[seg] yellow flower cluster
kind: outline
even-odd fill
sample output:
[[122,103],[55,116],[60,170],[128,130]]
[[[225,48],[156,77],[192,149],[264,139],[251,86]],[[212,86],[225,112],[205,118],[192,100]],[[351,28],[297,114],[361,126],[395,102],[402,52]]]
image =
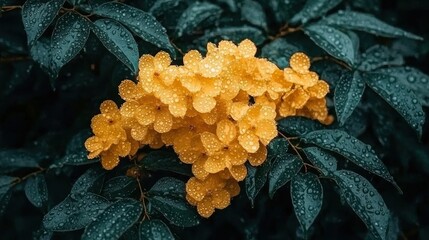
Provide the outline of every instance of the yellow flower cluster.
[[138,149],[146,144],[155,149],[164,146],[172,146],[182,162],[192,165],[193,176],[186,185],[187,199],[191,204],[196,206],[200,215],[208,218],[216,209],[222,209],[228,206],[232,197],[237,195],[240,190],[238,183],[247,176],[246,160],[253,166],[261,165],[265,161],[267,154],[267,145],[277,134],[276,119],[296,115],[305,116],[326,123],[333,121],[327,112],[325,96],[329,90],[328,84],[320,79],[315,72],[309,71],[311,61],[304,53],[295,53],[290,60],[290,67],[282,70],[268,60],[254,57],[258,48],[249,40],[245,40],[237,45],[229,41],[221,41],[217,46],[209,42],[205,58],[197,50],[192,50],[183,57],[183,66],[171,65],[170,56],[164,52],[160,52],[154,56],[144,55],[140,58],[139,67],[138,83],[126,79],[119,85],[119,93],[124,102],[120,108],[112,101],[106,101],[101,104],[101,114],[94,116],[91,125],[94,135],[86,141],[85,146],[90,153],[89,158],[101,157],[101,163],[105,169],[111,169],[118,165],[120,156],[135,155]]

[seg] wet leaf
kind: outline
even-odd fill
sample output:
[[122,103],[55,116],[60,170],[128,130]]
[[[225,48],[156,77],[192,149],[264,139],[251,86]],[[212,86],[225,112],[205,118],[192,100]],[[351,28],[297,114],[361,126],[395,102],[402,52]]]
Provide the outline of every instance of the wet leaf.
[[301,22],[301,23],[305,23],[310,20],[324,15],[330,10],[335,7],[340,3],[343,1],[341,0],[307,0],[302,10],[297,13],[290,21],[294,23]]
[[279,130],[288,134],[292,136],[299,136],[317,130],[323,129],[324,127],[323,125],[316,121],[303,117],[296,116],[293,116],[285,118],[279,120],[278,123],[278,128]]
[[353,72],[347,72],[342,75],[336,86],[334,98],[335,108],[340,126],[344,125],[347,120],[352,114],[355,109],[358,105],[365,89],[365,83],[358,71]]
[[176,29],[176,33],[177,37],[181,37],[181,36],[190,34],[200,26],[208,23],[212,23],[216,21],[220,16],[223,10],[218,6],[214,4],[206,2],[199,2],[197,1],[192,4],[185,10],[177,21]]
[[323,201],[323,191],[322,186],[317,176],[311,173],[306,173],[304,174],[297,174],[291,181],[291,187],[290,191],[295,214],[298,220],[304,231],[308,231],[310,227],[319,213],[321,209]]
[[256,197],[262,188],[265,184],[266,183],[268,174],[270,170],[271,166],[272,159],[267,159],[261,166],[255,167],[254,167],[249,164],[247,166],[247,175],[245,179],[245,187],[247,196],[251,202],[252,206],[254,205],[254,201]]
[[289,60],[292,55],[297,52],[301,50],[300,47],[297,46],[293,43],[282,38],[279,38],[265,45],[264,46],[261,51],[261,57],[263,57],[269,59],[269,60],[274,62],[278,67],[282,69],[289,66]]
[[268,176],[269,182],[269,195],[272,199],[277,190],[283,186],[293,178],[299,171],[303,165],[303,161],[297,157],[299,156],[294,155],[284,152],[283,152],[276,156],[272,164],[271,169]]
[[265,13],[263,8],[257,1],[251,0],[245,0],[242,4],[241,11],[241,15],[243,19],[244,19],[253,25],[260,27],[266,30],[267,30],[267,22]]
[[352,11],[344,11],[340,10],[339,12],[331,15],[322,20],[324,23],[329,25],[341,28],[366,32],[379,36],[388,37],[403,37],[418,40],[422,40],[422,38],[418,36],[387,24],[369,14]]
[[161,213],[171,224],[181,227],[188,227],[197,225],[199,222],[199,218],[195,208],[190,205],[186,200],[184,196],[185,192],[185,185],[182,181],[172,178],[166,177],[157,181],[153,187],[149,190],[148,194],[148,198],[150,202],[151,206]]
[[0,151],[0,167],[1,165],[0,173],[4,173],[13,171],[20,168],[37,168],[39,167],[38,163],[38,159],[35,157],[33,153],[27,150],[23,149],[7,149],[9,150],[4,150]]
[[342,60],[351,66],[354,65],[356,56],[354,44],[348,35],[344,33],[337,29],[327,25],[319,24],[313,24],[304,28],[304,33],[309,36],[312,41],[317,45],[323,49],[329,54],[336,58]]
[[158,219],[154,219],[152,220],[148,220],[144,221],[140,224],[139,231],[139,235],[141,240],[173,240],[175,239],[173,235],[167,225],[160,220]]
[[337,170],[337,161],[335,157],[333,155],[326,151],[320,148],[316,147],[307,147],[309,148],[304,148],[303,151],[307,157],[310,162],[316,167],[322,171],[322,172],[325,176],[332,175],[333,172]]
[[149,11],[152,15],[157,16],[161,15],[178,6],[181,1],[182,0],[156,0],[151,7]]
[[58,20],[56,25],[53,31],[51,41],[51,50],[52,60],[50,68],[52,72],[52,77],[56,78],[61,68],[78,54],[84,46],[89,36],[90,32],[90,28],[89,24],[86,19],[79,15],[70,12],[65,14]]
[[135,34],[144,40],[155,45],[159,47],[168,50],[175,58],[175,51],[173,47],[170,42],[165,29],[153,16],[141,10],[122,3],[116,2],[108,2],[97,7],[94,11],[94,13],[100,16],[107,17],[115,20],[125,25],[131,29]]
[[154,171],[168,171],[173,172],[187,176],[192,176],[191,168],[190,165],[185,164],[179,160],[178,156],[172,151],[162,150],[152,151],[146,156],[142,159],[141,163],[143,167],[149,170]]
[[378,70],[379,72],[398,78],[398,80],[409,88],[413,90],[413,91],[419,99],[423,106],[429,106],[429,75],[425,74],[418,69],[406,66],[407,67],[392,67]]
[[10,200],[11,196],[11,190],[12,184],[16,179],[16,178],[9,176],[0,176],[0,215],[1,217],[3,213]]
[[266,37],[264,33],[260,30],[254,27],[244,25],[239,27],[228,27],[218,28],[211,30],[206,31],[205,35],[197,40],[201,45],[206,46],[207,42],[217,42],[221,40],[230,40],[234,42],[234,43],[238,43],[245,39],[249,39],[253,41],[257,45],[261,44],[265,41]]
[[95,218],[105,210],[110,204],[107,199],[95,194],[91,193],[86,193],[75,199],[71,194],[63,201],[51,209],[44,217],[43,222],[44,226],[47,230],[56,231],[72,231],[84,228],[85,227],[95,220]]
[[143,208],[140,202],[136,200],[127,198],[119,200],[106,208],[104,212],[97,216],[96,220],[95,220],[87,226],[82,236],[82,240],[93,240],[97,239],[104,240],[116,240],[122,235],[137,221],[141,214]]
[[87,156],[87,151],[84,145],[84,143],[88,137],[90,137],[91,133],[89,130],[85,129],[73,136],[68,144],[66,149],[65,154],[61,159],[50,166],[51,168],[60,167],[64,165],[83,165],[95,163],[99,161],[99,159],[89,160]]
[[345,170],[340,170],[335,173],[335,179],[341,190],[341,194],[354,211],[362,220],[364,222],[375,239],[386,239],[386,233],[389,222],[390,212],[387,207],[382,198],[375,188],[371,184],[369,181],[356,173]]
[[420,138],[422,134],[422,129],[425,119],[425,114],[422,108],[422,106],[418,98],[410,88],[409,88],[399,80],[399,77],[391,75],[380,73],[369,73],[364,75],[367,85],[383,98],[386,102],[398,112],[417,133]]
[[358,69],[365,71],[371,71],[384,66],[400,65],[404,64],[404,60],[402,56],[394,50],[382,45],[375,45],[371,47],[364,52],[361,57],[362,59],[359,64]]
[[95,166],[95,167],[89,169],[78,178],[74,184],[71,190],[71,194],[80,194],[84,193],[89,192],[99,193],[103,184],[104,179],[106,172],[106,171],[99,166]]
[[27,36],[29,45],[33,45],[36,40],[40,37],[56,17],[65,0],[52,0],[48,1],[36,0],[27,0],[22,8],[22,19]]
[[134,193],[138,188],[136,180],[132,178],[125,176],[117,176],[106,181],[103,187],[102,194],[100,194],[109,199],[122,198],[131,197],[132,193]]
[[364,143],[343,131],[337,130],[318,130],[302,136],[302,140],[307,143],[311,143],[323,148],[337,153],[345,157],[362,168],[379,176],[392,183],[395,187],[399,188],[383,163],[377,156],[371,146]]
[[33,205],[39,208],[48,206],[47,205],[48,199],[48,191],[47,187],[46,180],[43,174],[37,174],[27,180],[24,188],[26,197]]
[[34,43],[31,47],[30,50],[30,54],[32,59],[39,64],[42,69],[47,72],[49,71],[51,64],[51,58],[52,60],[51,53],[51,40],[48,38],[42,37],[35,41]]
[[117,22],[113,20],[101,19],[94,22],[93,29],[94,32],[106,48],[113,54],[130,69],[133,73],[137,73],[139,54],[137,44],[134,39],[131,33],[127,29]]

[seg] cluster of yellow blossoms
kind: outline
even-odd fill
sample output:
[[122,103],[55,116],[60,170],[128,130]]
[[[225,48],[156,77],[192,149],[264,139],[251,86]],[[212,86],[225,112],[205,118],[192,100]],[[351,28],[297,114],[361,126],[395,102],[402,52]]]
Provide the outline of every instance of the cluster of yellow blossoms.
[[183,58],[183,66],[172,65],[169,55],[165,52],[160,52],[154,56],[144,54],[139,60],[138,83],[126,79],[119,85],[119,93],[124,102],[120,108],[112,101],[105,101],[100,105],[101,114],[94,116],[91,125],[94,135],[85,142],[90,159],[100,156],[104,169],[111,169],[118,165],[120,157],[135,155],[138,149],[146,144],[155,149],[164,146],[172,146],[182,162],[192,165],[193,177],[186,183],[186,189],[188,202],[196,207],[202,217],[210,217],[216,209],[222,209],[228,206],[232,197],[237,195],[240,190],[238,183],[247,176],[246,160],[253,166],[261,165],[265,161],[267,154],[267,145],[277,134],[276,119],[294,115],[305,116],[328,124],[332,119],[327,112],[325,96],[329,90],[328,84],[320,79],[315,72],[309,71],[311,61],[304,53],[295,53],[290,60],[290,67],[282,70],[268,60],[254,57],[257,49],[253,42],[246,40],[237,45],[229,41],[221,41],[217,46],[209,42],[205,58],[196,50],[189,51]]

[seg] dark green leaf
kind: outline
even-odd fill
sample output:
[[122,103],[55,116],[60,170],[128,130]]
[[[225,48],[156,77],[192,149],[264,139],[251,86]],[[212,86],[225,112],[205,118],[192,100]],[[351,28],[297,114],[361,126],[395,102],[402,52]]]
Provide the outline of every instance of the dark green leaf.
[[314,144],[320,147],[337,153],[352,161],[352,162],[370,172],[382,177],[393,184],[395,187],[399,188],[383,163],[377,156],[371,146],[364,143],[343,131],[337,130],[319,130],[306,134],[302,138],[305,142]]
[[325,127],[320,123],[319,122],[303,117],[294,116],[290,117],[284,118],[278,121],[278,128],[279,130],[288,134],[292,136],[299,136],[317,130],[323,129]]
[[284,138],[282,137],[280,138],[276,138],[271,141],[268,145],[267,152],[268,150],[267,156],[268,154],[267,158],[274,158],[280,156],[288,151],[289,145],[288,141]]
[[95,220],[87,226],[83,234],[81,239],[86,240],[116,240],[122,235],[137,221],[141,214],[143,208],[141,202],[133,199],[121,199],[116,202],[108,207],[104,212],[97,216]]
[[48,191],[46,182],[45,178],[43,174],[37,174],[27,180],[25,186],[24,190],[27,197],[30,202],[35,206],[39,208],[44,207],[47,205],[48,197]]
[[120,176],[109,179],[106,183],[105,183],[102,191],[102,195],[109,199],[122,198],[130,197],[132,193],[136,191],[138,188],[136,180],[127,176]]
[[43,70],[48,71],[51,65],[51,40],[48,38],[42,37],[35,41],[34,43],[31,47],[30,52],[30,54],[33,60],[37,62],[41,67]]
[[52,0],[48,1],[36,0],[27,0],[23,6],[22,11],[22,19],[27,36],[29,45],[33,45],[35,41],[39,38],[52,22],[54,20],[63,4],[64,4],[65,0]]
[[388,37],[403,37],[418,40],[422,40],[422,38],[418,36],[400,29],[387,24],[383,22],[371,15],[363,13],[351,11],[340,11],[336,13],[329,16],[323,20],[324,23],[329,25],[346,29],[362,31],[379,36]]
[[54,165],[49,166],[53,168],[57,167],[61,167],[64,165],[82,165],[91,164],[96,162],[100,159],[94,160],[89,160],[87,157],[87,151],[84,145],[84,142],[89,138],[91,134],[89,130],[84,130],[74,135],[70,141],[67,145],[67,150],[66,148],[65,156],[58,161],[53,164]]
[[93,192],[97,193],[100,192],[101,187],[103,183],[104,177],[106,173],[106,171],[97,165],[96,167],[88,169],[85,173],[80,176],[74,184],[71,190],[71,194],[80,194],[88,192]]
[[43,222],[44,226],[47,230],[56,231],[72,231],[84,228],[88,225],[100,214],[107,208],[110,204],[107,199],[95,194],[91,193],[85,193],[78,198],[74,198],[74,197],[70,195],[63,201],[51,209],[44,217]]
[[283,1],[276,0],[268,0],[267,3],[268,4],[273,15],[277,23],[284,24],[285,22],[289,22],[290,18],[298,12],[305,5],[306,1],[306,0]]
[[52,239],[53,233],[54,232],[45,229],[42,224],[42,226],[39,229],[33,232],[33,240],[48,240]]
[[247,196],[249,199],[253,207],[253,205],[256,197],[262,188],[265,184],[266,183],[268,174],[270,170],[271,166],[272,159],[271,158],[267,158],[264,163],[260,166],[254,167],[249,164],[247,166],[247,175],[245,179],[245,187]]
[[94,13],[101,16],[111,18],[115,20],[120,22],[128,27],[138,36],[144,40],[157,46],[161,48],[169,50],[171,54],[175,57],[175,51],[173,47],[170,42],[165,29],[153,16],[139,9],[121,3],[115,2],[108,2],[108,3],[101,5],[93,11]]
[[424,123],[425,119],[425,114],[423,110],[420,102],[418,98],[413,91],[400,81],[398,77],[381,73],[372,73],[364,75],[367,85],[372,89],[378,94],[404,118],[407,122],[417,133],[420,138],[422,134],[422,127]]
[[1,217],[3,213],[10,200],[11,196],[11,191],[12,184],[16,179],[16,178],[8,176],[0,176],[0,215]]
[[174,225],[182,227],[188,227],[197,225],[199,222],[199,218],[196,212],[195,208],[188,204],[184,196],[185,192],[185,184],[182,182],[173,178],[162,178],[152,187],[148,193],[148,198],[150,202],[151,206],[161,213],[168,221]]
[[134,39],[131,33],[127,29],[117,22],[113,20],[104,19],[96,20],[93,26],[93,30],[104,46],[122,62],[134,73],[137,73],[139,54],[137,44]]
[[178,6],[181,1],[182,0],[156,0],[153,4],[149,11],[152,15],[157,16],[161,15]]
[[283,186],[293,178],[299,171],[303,165],[302,160],[295,155],[290,154],[286,153],[282,153],[276,157],[273,163],[272,162],[271,170],[268,177],[269,181],[269,196],[272,198],[277,190]]
[[304,28],[305,34],[309,36],[312,41],[317,45],[326,51],[326,52],[334,57],[344,61],[345,62],[350,65],[354,65],[356,56],[354,44],[348,35],[334,28],[327,25],[319,24],[313,24]]
[[199,26],[206,23],[212,23],[216,21],[220,16],[223,10],[219,6],[206,2],[199,2],[197,1],[189,6],[182,14],[178,20],[176,27],[176,34],[179,38],[184,35],[190,34]]
[[324,175],[332,175],[333,172],[337,170],[337,161],[335,157],[326,151],[317,147],[307,147],[309,148],[304,148],[303,150],[308,159],[313,165],[321,170]]
[[267,22],[265,13],[263,7],[257,2],[253,0],[245,0],[242,4],[241,10],[241,14],[242,18],[243,18],[250,23],[256,26],[261,27],[264,29],[267,29]]
[[323,201],[323,191],[322,186],[317,176],[311,173],[304,174],[297,174],[291,181],[291,187],[290,192],[295,214],[304,231],[308,231],[310,227],[319,213],[321,209]]
[[140,240],[139,231],[139,226],[138,222],[135,224],[124,233],[120,239],[123,240]]
[[239,27],[224,27],[206,31],[205,35],[201,37],[198,41],[204,46],[209,42],[216,42],[222,40],[230,40],[234,42],[234,43],[238,43],[245,39],[249,39],[253,41],[257,45],[261,44],[265,41],[266,37],[264,33],[260,30],[254,27],[244,25]]
[[289,60],[292,55],[297,52],[301,50],[299,47],[292,43],[282,38],[279,38],[263,46],[261,53],[261,56],[266,58],[275,63],[278,67],[282,69],[289,66]]
[[144,168],[154,171],[162,170],[163,171],[169,171],[177,173],[188,176],[192,176],[190,165],[185,164],[179,160],[178,156],[172,151],[160,150],[156,151],[151,151],[141,162]]
[[382,198],[375,188],[371,184],[369,181],[356,173],[345,170],[340,170],[335,173],[335,179],[341,190],[341,194],[355,212],[362,220],[376,239],[386,239],[386,233],[389,221],[390,213]]
[[139,231],[140,240],[173,240],[175,239],[173,235],[167,225],[160,220],[159,219],[156,219],[152,220],[148,220],[144,221],[140,224]]
[[344,124],[353,112],[359,103],[365,89],[365,83],[358,71],[353,72],[347,72],[343,75],[341,77],[336,86],[335,91],[334,101],[335,105],[335,109],[337,113],[338,121],[340,122],[340,126]]
[[53,31],[51,41],[51,52],[52,58],[51,67],[53,78],[56,78],[61,68],[78,54],[84,46],[89,36],[90,32],[90,28],[89,24],[86,19],[79,15],[70,12],[65,14],[58,20],[56,25]]
[[35,168],[39,167],[38,163],[38,159],[35,158],[34,154],[29,151],[22,149],[9,149],[11,150],[6,150],[0,151],[0,165],[1,167],[0,172],[5,173],[5,172],[9,172],[15,170],[19,168]]
[[398,80],[409,88],[412,89],[419,99],[423,106],[429,106],[429,76],[425,74],[419,70],[411,67],[390,67],[392,68],[380,69],[379,71],[390,76],[398,77]]
[[343,0],[307,0],[306,3],[301,11],[296,14],[290,21],[294,23],[301,22],[301,23],[305,23],[310,20],[322,16],[328,12],[330,10],[338,5]]
[[358,67],[361,70],[366,71],[370,71],[374,70],[383,66],[402,65],[404,61],[403,57],[395,51],[385,46],[381,45],[375,45],[365,51],[362,55],[362,59]]

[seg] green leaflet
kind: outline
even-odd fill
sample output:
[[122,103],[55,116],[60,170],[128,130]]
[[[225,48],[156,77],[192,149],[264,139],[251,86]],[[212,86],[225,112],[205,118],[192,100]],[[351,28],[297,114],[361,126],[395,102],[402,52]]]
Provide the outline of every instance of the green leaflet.
[[180,174],[187,176],[192,176],[191,170],[191,166],[183,163],[179,159],[176,153],[172,151],[167,150],[163,150],[151,151],[142,159],[141,163],[143,167],[149,170],[154,171],[168,171]]
[[117,176],[106,181],[103,187],[103,189],[101,195],[109,199],[132,197],[132,194],[137,191],[138,188],[136,180],[127,176]]
[[334,98],[335,108],[340,126],[344,124],[353,112],[358,105],[365,89],[365,83],[358,71],[353,72],[347,72],[342,75],[336,86]]
[[182,14],[178,20],[176,27],[176,34],[178,38],[184,35],[191,34],[198,26],[206,24],[215,22],[220,16],[223,10],[217,5],[206,2],[199,2],[197,1],[189,6]]
[[302,160],[295,155],[290,154],[286,153],[282,153],[276,157],[271,167],[271,170],[268,177],[269,181],[269,195],[271,199],[277,190],[283,186],[293,178],[299,171],[303,165]]
[[303,150],[308,159],[313,165],[321,170],[324,175],[329,176],[327,175],[332,175],[333,172],[337,170],[337,161],[335,157],[328,152],[320,148],[316,147],[307,147],[309,148],[304,148]]
[[45,207],[47,206],[48,198],[48,191],[46,182],[45,178],[43,174],[37,174],[27,180],[24,188],[25,194],[26,195],[28,200],[35,206],[41,208],[41,207]]
[[341,0],[307,0],[302,10],[295,15],[290,21],[294,23],[298,22],[305,23],[310,20],[324,15],[325,14],[330,10],[335,7],[343,1]]
[[265,13],[263,7],[257,2],[253,0],[246,0],[242,3],[241,10],[241,16],[247,21],[253,25],[263,28],[265,30],[267,30],[267,22]]
[[139,227],[139,236],[141,240],[172,240],[176,239],[173,236],[173,235],[167,225],[160,220],[159,219],[156,219],[152,220],[147,220],[142,222]]

